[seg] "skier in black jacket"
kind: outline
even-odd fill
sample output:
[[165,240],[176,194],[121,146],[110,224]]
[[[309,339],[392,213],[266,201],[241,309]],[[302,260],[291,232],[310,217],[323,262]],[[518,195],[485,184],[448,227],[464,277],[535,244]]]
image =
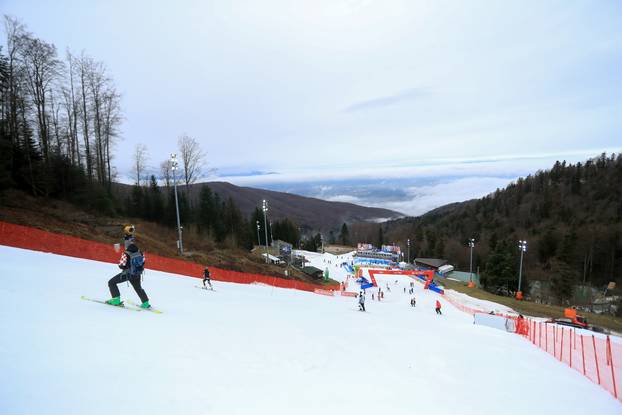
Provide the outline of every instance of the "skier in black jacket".
[[209,286],[209,289],[213,290],[213,288],[211,282],[211,278],[210,273],[208,267],[205,267],[204,272],[203,281],[203,288],[206,289],[207,289],[206,285],[206,281]]
[[105,302],[111,305],[122,306],[123,304],[120,298],[120,292],[117,285],[123,282],[129,281],[139,297],[141,301],[141,308],[150,308],[149,300],[147,295],[141,285],[141,277],[144,267],[144,257],[141,251],[136,246],[134,237],[135,229],[133,225],[127,225],[124,229],[124,240],[125,250],[122,255],[118,265],[122,272],[111,278],[108,283],[109,288],[112,298]]

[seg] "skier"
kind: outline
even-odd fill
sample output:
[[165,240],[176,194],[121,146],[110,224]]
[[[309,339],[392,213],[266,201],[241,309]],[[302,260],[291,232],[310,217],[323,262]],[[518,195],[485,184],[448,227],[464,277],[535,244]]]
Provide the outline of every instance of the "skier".
[[211,283],[211,279],[209,270],[207,266],[206,266],[204,270],[203,283],[203,288],[206,289],[207,289],[206,285],[206,281],[209,286],[209,289],[213,290],[213,287]]
[[436,300],[436,314],[438,314],[442,315],[441,308],[441,304],[439,300]]
[[414,307],[416,306],[416,298],[413,296],[410,303],[411,303],[411,306]]
[[120,298],[120,292],[117,285],[123,282],[129,281],[139,297],[142,303],[140,307],[146,309],[151,307],[147,294],[141,286],[141,276],[144,269],[144,256],[135,243],[135,227],[127,224],[124,228],[124,242],[125,250],[122,255],[118,266],[122,271],[110,279],[108,284],[112,299],[106,301],[107,304],[118,306],[124,306]]
[[365,296],[363,291],[361,291],[359,295],[359,311],[361,311],[365,312]]

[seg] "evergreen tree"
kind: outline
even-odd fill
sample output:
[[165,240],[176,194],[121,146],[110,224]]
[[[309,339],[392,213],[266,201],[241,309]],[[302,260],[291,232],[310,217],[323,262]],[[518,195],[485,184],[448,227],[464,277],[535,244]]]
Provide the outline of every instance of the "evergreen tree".
[[573,228],[565,235],[560,246],[558,255],[557,255],[560,260],[568,264],[576,263],[575,248],[577,241],[577,236],[576,232]]
[[578,273],[564,261],[558,260],[552,260],[550,263],[551,285],[551,291],[562,305],[567,304],[572,297],[574,291],[574,287],[578,278]]
[[204,185],[201,189],[199,196],[198,206],[197,221],[199,232],[206,235],[210,235],[214,234],[215,223],[219,219],[217,216],[217,211],[214,196],[209,186]]
[[549,259],[555,255],[558,247],[558,238],[553,229],[549,228],[543,236],[538,246],[538,255],[540,263],[546,263]]
[[149,191],[150,207],[150,220],[156,222],[161,222],[164,214],[164,203],[162,197],[162,195],[155,176],[151,174],[150,181]]
[[[510,294],[518,280],[515,257],[509,243],[506,241],[497,244],[497,247],[490,254],[486,263],[484,271],[482,273],[481,282],[487,290],[500,293]],[[524,283],[524,288],[528,285]]]
[[298,228],[290,219],[286,218],[284,220],[278,221],[273,224],[273,234],[274,238],[278,240],[282,240],[291,244],[297,246],[298,242],[300,238]]
[[130,209],[127,213],[129,216],[140,217],[144,217],[145,213],[144,193],[142,187],[137,185],[132,186]]
[[339,238],[341,245],[349,245],[350,243],[350,237],[348,227],[345,222],[343,223],[341,228],[341,232],[340,233]]

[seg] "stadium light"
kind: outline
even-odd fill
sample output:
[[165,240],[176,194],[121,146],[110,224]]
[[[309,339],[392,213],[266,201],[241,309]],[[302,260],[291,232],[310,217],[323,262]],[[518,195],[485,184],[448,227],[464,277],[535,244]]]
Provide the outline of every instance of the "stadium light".
[[264,216],[264,219],[265,237],[266,238],[265,243],[266,263],[269,263],[268,250],[268,244],[267,223],[267,218],[268,204],[265,198],[262,202],[262,208]]
[[175,153],[173,153],[170,160],[172,172],[173,172],[174,191],[176,208],[176,212],[178,233],[178,240],[177,242],[179,254],[183,256],[183,247],[182,232],[182,228],[180,222],[180,215],[179,208],[177,191],[176,172],[178,165],[177,159]]
[[522,272],[523,256],[524,254],[527,250],[527,241],[523,240],[519,240],[519,244],[518,246],[521,252],[519,271],[519,277],[518,286],[517,297],[521,296],[522,297],[521,287],[522,277]]
[[472,238],[468,240],[468,245],[470,248],[470,273],[469,271],[470,277],[470,282],[474,281],[473,280],[472,265],[473,261],[473,249],[475,246],[475,240],[476,239]]

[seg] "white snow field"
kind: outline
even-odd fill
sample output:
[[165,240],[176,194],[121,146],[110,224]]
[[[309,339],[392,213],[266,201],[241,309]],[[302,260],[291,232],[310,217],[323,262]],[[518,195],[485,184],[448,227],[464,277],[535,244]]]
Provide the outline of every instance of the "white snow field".
[[[518,336],[473,324],[472,317],[443,302],[443,316],[436,316],[432,305],[438,296],[416,284],[417,307],[413,309],[402,289],[405,279],[396,285],[392,275],[381,282],[393,284],[383,303],[367,300],[368,313],[357,311],[356,300],[264,286],[214,282],[216,292],[193,288],[201,280],[148,270],[143,284],[154,305],[165,313],[136,312],[81,300],[80,295],[108,299],[107,280],[118,271],[115,265],[0,246],[0,369],[0,414],[315,414],[457,414],[461,415],[536,414],[622,414],[622,405],[604,390]],[[121,286],[123,298],[138,301],[131,287]]]

